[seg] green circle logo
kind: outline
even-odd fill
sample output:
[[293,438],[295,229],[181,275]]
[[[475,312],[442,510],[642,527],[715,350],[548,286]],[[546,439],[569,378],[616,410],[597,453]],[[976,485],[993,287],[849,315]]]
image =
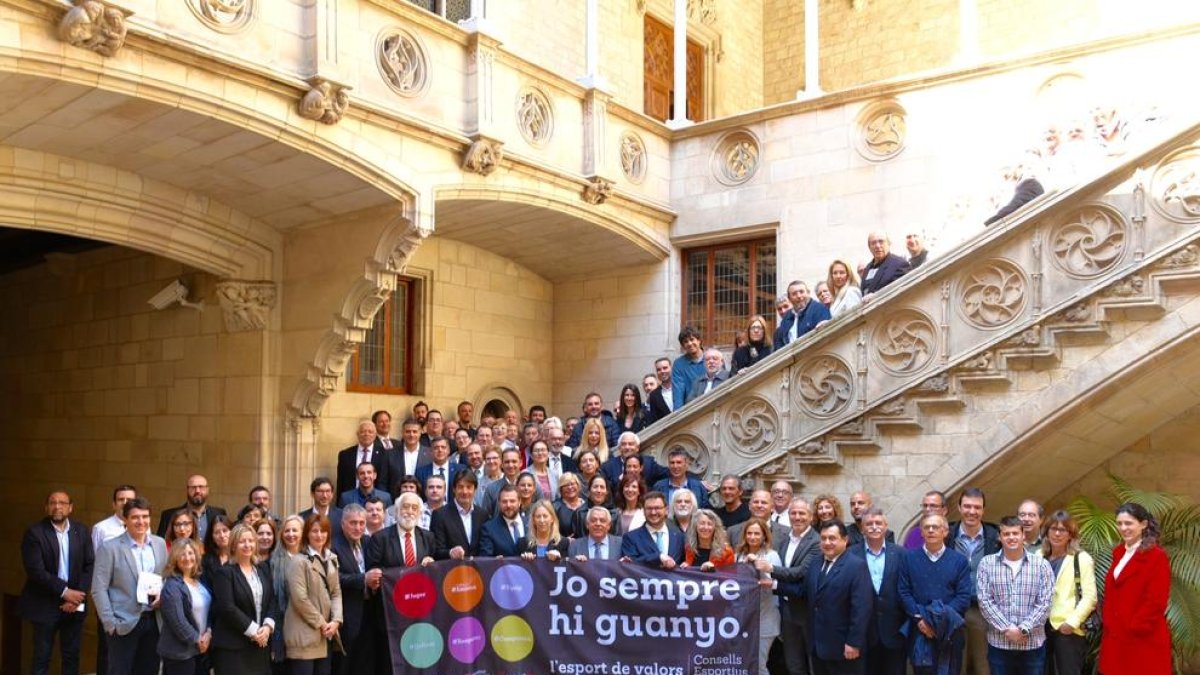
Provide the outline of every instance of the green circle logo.
[[400,645],[402,655],[409,665],[415,668],[428,668],[436,664],[442,657],[444,641],[437,628],[428,623],[416,623],[405,630],[402,636]]
[[534,645],[534,640],[532,630],[528,623],[516,615],[511,615],[498,620],[491,631],[491,640],[493,649],[500,658],[509,662],[519,662],[530,654]]

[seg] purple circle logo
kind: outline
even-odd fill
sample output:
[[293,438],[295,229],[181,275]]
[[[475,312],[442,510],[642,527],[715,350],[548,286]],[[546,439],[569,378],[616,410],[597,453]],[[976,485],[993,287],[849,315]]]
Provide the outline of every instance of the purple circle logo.
[[489,584],[490,592],[495,603],[505,610],[514,611],[524,608],[532,598],[533,590],[533,581],[528,571],[519,565],[506,565],[499,568],[492,577]]
[[471,664],[479,657],[486,643],[486,638],[483,626],[480,621],[473,617],[463,617],[453,623],[448,633],[448,649],[453,658],[464,664]]

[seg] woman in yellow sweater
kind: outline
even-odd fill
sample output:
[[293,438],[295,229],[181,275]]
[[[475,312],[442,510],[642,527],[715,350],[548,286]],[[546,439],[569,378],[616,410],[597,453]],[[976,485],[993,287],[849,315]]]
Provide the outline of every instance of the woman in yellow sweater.
[[1097,598],[1094,562],[1091,556],[1079,548],[1079,528],[1071,515],[1062,509],[1048,516],[1043,526],[1041,555],[1049,561],[1055,575],[1055,584],[1046,632],[1046,661],[1050,675],[1080,675],[1083,671],[1088,645],[1083,627],[1084,622],[1096,608]]

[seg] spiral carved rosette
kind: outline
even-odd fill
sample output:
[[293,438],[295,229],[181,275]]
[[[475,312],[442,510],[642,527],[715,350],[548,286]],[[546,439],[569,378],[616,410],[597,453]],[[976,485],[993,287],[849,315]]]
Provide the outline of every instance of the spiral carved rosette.
[[1154,209],[1162,215],[1177,222],[1193,222],[1200,219],[1200,148],[1193,147],[1181,150],[1167,157],[1160,165],[1153,175],[1150,191],[1152,197],[1149,201]]
[[849,366],[841,359],[832,355],[825,355],[813,359],[797,371],[792,389],[799,403],[811,414],[818,417],[829,417],[837,414],[848,406],[854,395],[854,376]]
[[1120,213],[1106,206],[1095,205],[1082,208],[1050,232],[1049,245],[1055,265],[1069,275],[1081,278],[1093,278],[1107,271],[1119,261],[1126,249],[1128,230],[1124,219]]
[[924,313],[912,308],[905,308],[890,316],[879,325],[874,334],[875,354],[880,365],[885,369],[895,374],[904,374],[916,371],[928,364],[936,352],[938,341],[938,332],[933,322]]
[[753,397],[733,403],[725,414],[725,431],[734,451],[741,455],[752,456],[763,454],[776,443],[780,426],[778,412],[767,400],[759,397]]
[[1026,304],[1028,283],[1024,274],[1015,263],[1003,259],[991,259],[979,267],[967,273],[960,282],[959,310],[969,322],[981,328],[990,329],[1008,324],[1021,314]]

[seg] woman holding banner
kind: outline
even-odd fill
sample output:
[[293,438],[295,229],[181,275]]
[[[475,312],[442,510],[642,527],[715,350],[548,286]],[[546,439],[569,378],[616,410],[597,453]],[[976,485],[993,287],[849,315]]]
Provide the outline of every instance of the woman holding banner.
[[522,559],[529,561],[541,558],[556,562],[564,558],[568,550],[569,540],[561,535],[558,520],[554,506],[549,501],[541,500],[533,505],[530,518],[530,532],[523,540]]
[[[708,509],[700,509],[693,514],[686,535],[684,567],[698,566],[701,571],[711,572],[717,568],[732,565],[735,561],[734,550],[730,547],[724,527],[716,513]],[[681,490],[676,494],[689,492],[686,490]]]
[[773,585],[770,569],[782,566],[781,560],[772,546],[770,528],[763,519],[755,517],[746,522],[742,535],[742,541],[737,550],[737,561],[754,565],[758,568],[757,562],[766,561],[767,571],[759,570],[760,578],[759,584],[763,587],[760,597],[759,670],[759,675],[768,675],[767,661],[771,644],[780,632],[781,618],[775,595],[769,591]]

